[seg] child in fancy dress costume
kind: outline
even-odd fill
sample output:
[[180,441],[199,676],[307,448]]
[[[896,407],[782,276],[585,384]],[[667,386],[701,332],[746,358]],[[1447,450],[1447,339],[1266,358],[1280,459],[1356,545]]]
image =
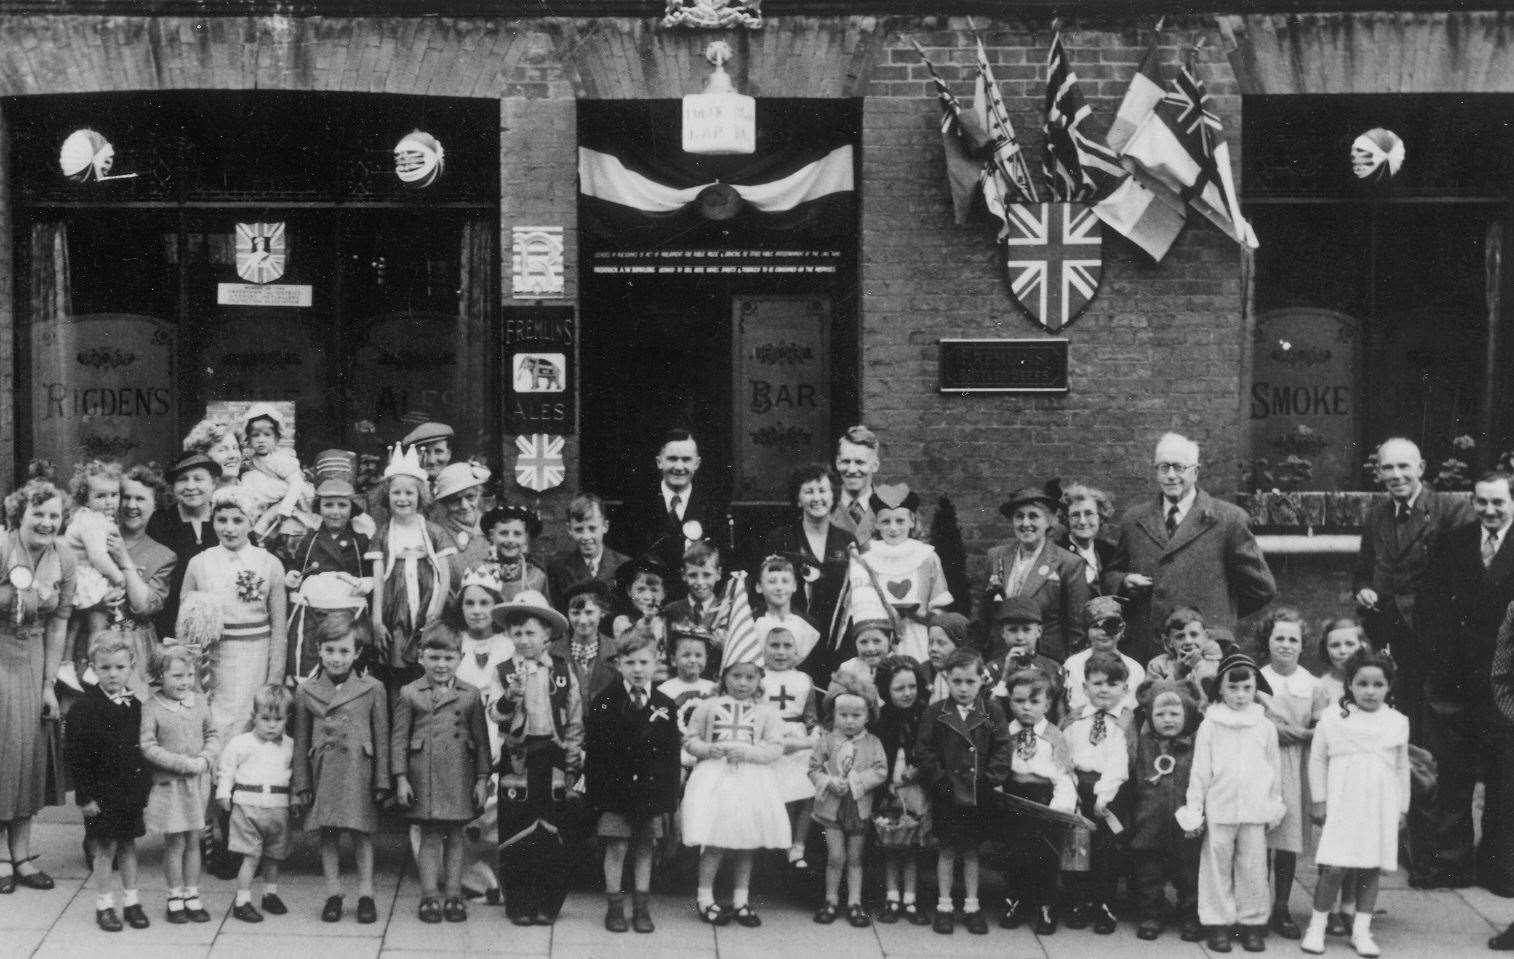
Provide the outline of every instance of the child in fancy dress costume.
[[794,634],[782,626],[769,629],[764,638],[764,673],[762,679],[762,697],[777,710],[784,724],[784,754],[774,766],[780,793],[789,809],[793,842],[788,852],[788,861],[797,869],[806,869],[805,846],[809,834],[811,809],[815,795],[815,787],[811,781],[810,760],[814,744],[814,733],[819,721],[815,694],[810,676],[797,668],[798,655]]
[[928,623],[931,612],[949,606],[953,601],[939,557],[934,548],[910,535],[918,529],[919,496],[905,484],[874,486],[870,501],[879,538],[870,542],[859,560],[851,564],[848,572],[850,592],[853,597],[882,590],[888,595],[878,598],[897,609],[901,625],[894,652],[924,662],[928,656]]
[[[762,667],[754,662],[735,661],[722,670],[722,694],[702,702],[691,721],[684,746],[699,761],[687,781],[682,808],[683,844],[701,847],[696,905],[703,920],[713,925],[724,925],[732,920],[751,928],[762,923],[748,901],[753,852],[760,848],[787,849],[791,843],[791,830],[773,766],[783,753],[783,720],[761,696]],[[733,860],[733,899],[730,911],[715,903],[714,886],[717,873],[728,852]]]

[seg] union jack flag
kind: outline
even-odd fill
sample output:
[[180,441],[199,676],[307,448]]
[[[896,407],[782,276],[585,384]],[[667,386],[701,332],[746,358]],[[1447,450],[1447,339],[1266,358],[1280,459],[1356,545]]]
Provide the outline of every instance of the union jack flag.
[[528,436],[516,436],[518,456],[515,466],[516,481],[520,486],[538,493],[559,486],[565,480],[565,469],[562,453],[565,441],[563,437],[543,434],[535,434]]
[[762,657],[762,644],[756,632],[755,625],[747,594],[746,573],[738,570],[732,574],[725,590],[725,598],[711,629],[725,636],[720,668],[722,672],[733,663],[760,662]]
[[1026,161],[983,46],[979,40],[976,53],[977,74],[973,110],[993,144],[992,157],[983,177],[983,193],[988,211],[1001,220],[1007,220],[1006,207],[1016,201],[1038,202],[1039,198]]
[[1102,227],[1092,208],[1083,204],[1041,203],[1037,204],[1013,204],[1006,208],[1006,264],[1012,295],[1047,331],[1056,332],[1076,318],[1095,296],[1102,273]]
[[1158,115],[1166,115],[1171,127],[1178,132],[1181,142],[1198,164],[1200,171],[1198,179],[1184,194],[1184,200],[1201,194],[1208,183],[1218,183],[1219,173],[1215,159],[1214,137],[1222,131],[1221,121],[1209,108],[1210,97],[1204,84],[1184,67],[1175,78],[1157,108]]
[[1108,196],[1127,175],[1116,154],[1084,128],[1092,113],[1092,109],[1082,95],[1077,78],[1058,33],[1054,39],[1048,55],[1048,78],[1044,102],[1044,169],[1049,191],[1055,200],[1095,202]]

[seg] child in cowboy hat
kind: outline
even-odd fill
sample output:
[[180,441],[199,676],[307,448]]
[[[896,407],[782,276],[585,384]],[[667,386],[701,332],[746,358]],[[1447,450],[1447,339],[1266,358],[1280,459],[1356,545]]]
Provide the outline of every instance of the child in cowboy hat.
[[547,651],[551,639],[568,631],[567,619],[550,606],[543,594],[527,590],[494,607],[495,622],[509,630],[515,655],[498,666],[499,683],[505,692],[489,706],[489,719],[499,723],[504,734],[499,766],[499,835],[502,846],[512,837],[543,822],[558,835],[557,843],[535,858],[500,855],[500,877],[507,913],[515,925],[552,925],[566,895],[567,870],[562,868],[564,855],[578,844],[562,835],[568,787],[578,780],[583,767],[584,713],[580,686],[568,661]]

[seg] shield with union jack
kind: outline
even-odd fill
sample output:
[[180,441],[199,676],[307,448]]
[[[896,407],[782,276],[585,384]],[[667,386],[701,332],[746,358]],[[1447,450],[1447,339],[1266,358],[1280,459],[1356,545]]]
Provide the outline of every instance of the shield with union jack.
[[516,436],[518,456],[515,465],[516,482],[523,487],[538,493],[559,486],[565,479],[565,468],[562,453],[565,442],[563,437],[544,434]]
[[1077,317],[1095,296],[1102,274],[1102,234],[1100,222],[1090,205],[1077,203],[1025,203],[1006,205],[1005,257],[1011,294],[1047,330],[1054,333]]

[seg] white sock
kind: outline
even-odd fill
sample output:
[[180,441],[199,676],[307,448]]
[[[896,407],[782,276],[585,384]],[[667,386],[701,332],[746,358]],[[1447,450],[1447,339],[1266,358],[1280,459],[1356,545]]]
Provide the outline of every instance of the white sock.
[[138,890],[134,889],[125,889],[123,892],[123,906],[132,906],[139,905],[139,897]]
[[913,892],[907,892],[903,894],[903,903],[907,905],[916,903],[916,894]]
[[1370,935],[1370,927],[1373,916],[1370,912],[1358,912],[1355,916],[1353,924],[1353,936],[1365,934]]
[[714,904],[715,900],[714,898],[713,887],[699,887],[697,891],[696,900],[701,910],[705,909]]
[[937,912],[949,913],[953,911],[953,905],[952,900],[948,897],[940,897],[938,901],[936,909]]
[[199,895],[199,891],[197,885],[186,885],[183,889],[183,897],[185,900],[186,907],[191,909],[200,908]]
[[980,907],[979,899],[976,897],[965,897],[963,903],[963,913],[971,913],[979,911]]
[[168,907],[170,911],[182,911],[184,908],[184,888],[180,886],[169,889],[168,897]]
[[889,903],[898,903],[900,900],[900,896],[897,889],[890,889],[886,891],[885,900]]
[[277,883],[269,883],[265,882],[263,892],[264,890],[264,895],[276,895],[278,888]]
[[733,908],[738,910],[748,905],[749,895],[749,888],[738,887],[733,889],[732,902]]
[[239,890],[235,893],[234,906],[246,905],[251,903],[251,894],[250,890]]
[[96,905],[96,910],[104,910],[113,909],[115,905],[113,893],[108,892],[97,896]]

